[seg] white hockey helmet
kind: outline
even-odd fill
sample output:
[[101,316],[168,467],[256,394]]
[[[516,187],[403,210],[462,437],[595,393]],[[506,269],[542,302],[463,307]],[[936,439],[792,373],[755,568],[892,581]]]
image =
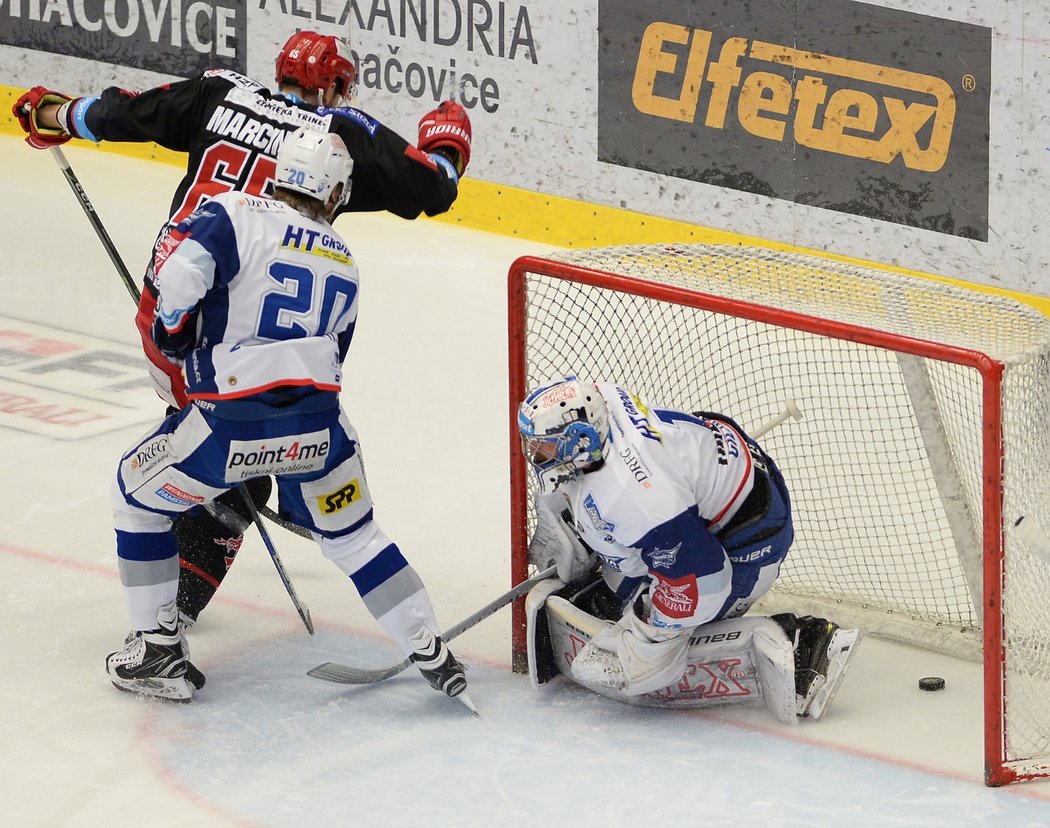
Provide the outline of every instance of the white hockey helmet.
[[354,163],[343,140],[339,135],[306,127],[301,127],[286,136],[278,152],[276,162],[276,185],[317,199],[326,204],[334,188],[340,183],[344,185],[339,205],[346,205],[351,191],[351,179]]
[[594,383],[579,381],[573,375],[543,386],[529,393],[519,408],[517,421],[526,458],[544,482],[558,482],[573,477],[584,467],[602,460],[609,435],[610,423],[608,409],[604,399]]

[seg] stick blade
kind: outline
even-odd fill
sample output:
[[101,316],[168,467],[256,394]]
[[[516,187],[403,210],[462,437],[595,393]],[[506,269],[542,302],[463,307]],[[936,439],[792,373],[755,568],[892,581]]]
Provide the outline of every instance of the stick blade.
[[358,668],[333,662],[328,662],[318,665],[307,672],[307,676],[335,683],[355,685],[369,684],[379,682],[396,675],[405,669],[411,663],[407,660],[390,668],[371,670]]

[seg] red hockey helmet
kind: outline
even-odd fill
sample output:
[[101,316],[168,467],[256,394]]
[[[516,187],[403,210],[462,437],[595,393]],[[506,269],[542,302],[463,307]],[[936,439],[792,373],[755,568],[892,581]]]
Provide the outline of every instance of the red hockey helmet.
[[353,62],[349,48],[344,40],[310,31],[303,31],[294,34],[288,39],[276,59],[276,80],[278,84],[298,85],[309,92],[322,93],[335,85],[337,94],[349,98],[357,77],[357,69]]

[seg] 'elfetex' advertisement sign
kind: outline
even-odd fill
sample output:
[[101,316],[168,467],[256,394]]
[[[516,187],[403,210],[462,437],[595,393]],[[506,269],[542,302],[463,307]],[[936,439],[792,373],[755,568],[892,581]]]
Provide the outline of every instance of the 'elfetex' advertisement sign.
[[600,0],[598,153],[600,161],[964,237],[988,240],[988,141],[991,35],[988,28],[844,0],[756,0],[744,3],[715,0]]

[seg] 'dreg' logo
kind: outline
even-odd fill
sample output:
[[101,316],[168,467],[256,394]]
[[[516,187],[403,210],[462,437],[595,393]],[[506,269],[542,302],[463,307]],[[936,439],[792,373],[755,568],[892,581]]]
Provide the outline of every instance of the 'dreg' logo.
[[317,496],[318,507],[322,514],[328,515],[339,511],[361,497],[360,481],[355,479],[333,492]]
[[[706,127],[724,130],[732,99],[736,98],[736,114],[740,125],[752,135],[781,143],[787,136],[803,146],[887,164],[900,156],[909,169],[937,172],[946,162],[956,113],[956,98],[950,86],[939,77],[740,37],[726,39],[715,58],[711,51],[712,32],[664,22],[652,22],[644,32],[631,94],[639,111],[658,117],[693,123],[700,116]],[[678,97],[659,96],[654,90],[659,75],[671,75],[681,84]],[[689,49],[685,62],[666,47],[677,44]],[[746,57],[755,68],[745,72],[740,63]],[[929,124],[929,136],[921,147],[919,137]],[[864,91],[871,84],[879,88],[878,92]]]

